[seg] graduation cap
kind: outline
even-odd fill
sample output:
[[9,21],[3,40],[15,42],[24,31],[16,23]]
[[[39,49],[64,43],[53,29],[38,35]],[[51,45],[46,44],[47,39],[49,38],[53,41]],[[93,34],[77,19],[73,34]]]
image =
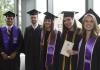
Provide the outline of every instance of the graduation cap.
[[79,13],[78,12],[72,11],[62,11],[61,14],[64,14],[64,17],[72,17],[73,18],[75,14]]
[[48,12],[43,13],[46,15],[45,18],[45,19],[49,19],[54,20],[54,18],[58,18],[58,17]]
[[79,20],[81,23],[83,19],[86,14],[93,14],[96,18],[98,24],[100,24],[100,17],[91,9],[89,9]]
[[28,11],[27,13],[31,15],[38,15],[40,12],[41,14],[41,12],[35,9]]
[[10,11],[7,12],[3,14],[3,15],[7,17],[7,16],[10,17],[15,17],[15,13],[14,13]]

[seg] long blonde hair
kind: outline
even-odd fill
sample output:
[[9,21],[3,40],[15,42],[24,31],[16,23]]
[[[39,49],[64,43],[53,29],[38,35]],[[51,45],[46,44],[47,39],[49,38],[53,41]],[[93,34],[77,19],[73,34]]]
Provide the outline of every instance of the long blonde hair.
[[94,27],[91,33],[91,36],[98,36],[99,32],[99,29],[96,17],[92,14],[89,13],[85,15],[82,21],[82,32],[81,33],[84,38],[86,35],[86,31],[83,25],[84,25],[85,21],[85,19],[87,16],[91,16],[93,18],[94,26]]

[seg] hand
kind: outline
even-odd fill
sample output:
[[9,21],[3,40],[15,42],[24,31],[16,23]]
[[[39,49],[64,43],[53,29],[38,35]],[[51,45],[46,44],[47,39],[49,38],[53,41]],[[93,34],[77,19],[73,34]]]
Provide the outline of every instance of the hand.
[[5,52],[1,52],[1,55],[4,60],[7,60],[8,58],[7,54]]
[[78,54],[78,51],[71,50],[67,50],[67,51],[70,55],[74,55]]
[[7,57],[12,60],[13,59],[16,57],[16,52],[14,52],[9,56]]

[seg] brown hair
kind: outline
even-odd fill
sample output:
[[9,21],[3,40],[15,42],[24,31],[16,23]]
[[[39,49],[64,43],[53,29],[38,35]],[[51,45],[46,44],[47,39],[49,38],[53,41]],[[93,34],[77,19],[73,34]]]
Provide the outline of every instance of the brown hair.
[[[63,22],[63,26],[62,31],[62,35],[65,37],[68,30],[65,26],[64,23],[64,19]],[[77,26],[76,22],[74,18],[71,18],[74,20],[73,27],[74,31],[76,31],[77,27]]]
[[[51,21],[51,32],[53,30],[54,26],[54,20],[50,19]],[[45,27],[43,22],[43,29],[45,32]],[[44,20],[47,19],[45,16]]]

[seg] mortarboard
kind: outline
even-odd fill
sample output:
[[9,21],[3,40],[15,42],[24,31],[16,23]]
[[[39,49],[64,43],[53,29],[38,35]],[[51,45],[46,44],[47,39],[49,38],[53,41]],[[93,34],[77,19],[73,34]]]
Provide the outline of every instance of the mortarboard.
[[7,16],[11,17],[15,17],[15,13],[14,13],[10,11],[7,12],[3,14],[3,15],[7,17]]
[[61,14],[64,14],[64,17],[72,17],[73,18],[75,14],[79,13],[78,12],[72,11],[62,11]]
[[91,9],[89,9],[79,20],[81,23],[85,15],[89,13],[92,14],[96,17],[97,23],[100,24],[100,17]]
[[27,13],[31,15],[38,15],[40,12],[41,14],[41,12],[35,9],[28,11]]
[[54,18],[59,18],[51,13],[47,12],[43,13],[46,15],[45,18],[45,19],[49,19],[54,20]]

